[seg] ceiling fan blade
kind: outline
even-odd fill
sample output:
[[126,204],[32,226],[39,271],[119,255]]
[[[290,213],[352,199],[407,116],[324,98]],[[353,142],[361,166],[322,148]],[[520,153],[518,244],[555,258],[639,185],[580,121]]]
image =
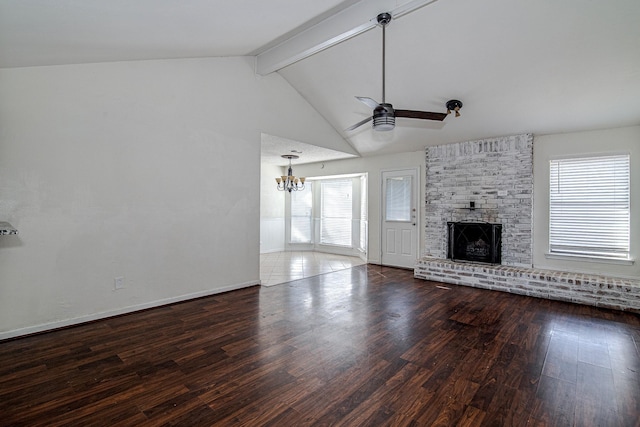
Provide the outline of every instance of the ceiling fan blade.
[[371,109],[375,109],[379,104],[379,103],[372,99],[368,97],[362,97],[356,96],[357,99],[362,102],[366,105],[370,107]]
[[410,110],[395,109],[395,116],[398,117],[411,118],[429,120],[443,121],[446,118],[447,114],[445,113],[430,112]]
[[344,130],[346,131],[350,131],[354,130],[360,126],[372,120],[373,118],[373,116],[371,116],[357,123],[346,129]]

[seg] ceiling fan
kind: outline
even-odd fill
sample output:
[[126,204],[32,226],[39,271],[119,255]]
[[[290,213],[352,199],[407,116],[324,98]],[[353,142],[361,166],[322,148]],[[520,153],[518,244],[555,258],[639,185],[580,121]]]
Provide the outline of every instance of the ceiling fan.
[[412,118],[417,119],[442,121],[453,109],[459,117],[459,110],[462,106],[462,102],[455,100],[448,101],[446,105],[448,112],[444,113],[399,109],[394,109],[391,103],[385,103],[385,28],[392,18],[390,13],[382,13],[377,16],[377,21],[382,27],[382,104],[368,97],[362,97],[356,96],[357,99],[373,109],[373,115],[361,121],[346,129],[346,131],[351,131],[368,122],[373,120],[373,129],[377,131],[389,131],[394,129],[396,117]]

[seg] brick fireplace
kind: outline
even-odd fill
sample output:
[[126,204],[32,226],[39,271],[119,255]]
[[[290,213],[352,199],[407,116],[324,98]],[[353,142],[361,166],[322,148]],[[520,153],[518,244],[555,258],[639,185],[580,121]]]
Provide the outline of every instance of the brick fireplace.
[[[518,135],[430,147],[426,149],[425,255],[416,263],[414,274],[416,278],[502,291],[544,298],[632,311],[640,313],[640,280],[605,277],[600,275],[538,269],[533,267],[533,134]],[[501,261],[499,265],[459,262],[448,259],[448,224],[457,222],[501,223]]]
[[532,267],[533,175],[533,136],[529,134],[520,135],[430,147],[426,149],[425,255],[443,259],[447,257],[447,222],[482,222],[502,224],[502,264]]

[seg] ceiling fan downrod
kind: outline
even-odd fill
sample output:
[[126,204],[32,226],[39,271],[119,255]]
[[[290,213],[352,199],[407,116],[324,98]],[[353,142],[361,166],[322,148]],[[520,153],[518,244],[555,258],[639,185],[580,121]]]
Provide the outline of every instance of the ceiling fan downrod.
[[385,87],[386,75],[386,25],[390,22],[392,18],[390,14],[385,12],[378,15],[377,17],[377,21],[382,27],[382,103],[385,103],[385,95],[386,89]]
[[382,103],[375,108],[373,112],[373,128],[382,131],[386,131],[394,129],[395,125],[395,114],[392,105],[386,103],[386,25],[390,22],[392,18],[390,14],[385,12],[386,13],[380,13],[377,17],[377,21],[382,27]]

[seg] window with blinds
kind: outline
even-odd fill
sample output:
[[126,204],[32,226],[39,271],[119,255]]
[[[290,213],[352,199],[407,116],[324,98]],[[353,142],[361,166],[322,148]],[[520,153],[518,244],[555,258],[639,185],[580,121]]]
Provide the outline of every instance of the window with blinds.
[[401,176],[399,177],[389,177],[386,181],[386,194],[385,221],[394,221],[411,222],[412,196],[412,176]]
[[329,180],[321,182],[321,207],[320,230],[320,243],[325,244],[352,247],[352,214],[353,210],[352,203],[352,179],[342,179],[340,180]]
[[367,198],[368,194],[367,189],[367,176],[360,176],[360,186],[361,190],[360,197],[360,220],[359,229],[360,233],[359,240],[359,249],[365,253],[367,249],[368,227],[368,205]]
[[628,259],[630,242],[630,165],[629,154],[608,156],[551,160],[550,165],[550,189],[549,248],[550,254],[618,259]]
[[311,243],[312,239],[312,208],[313,200],[312,183],[308,181],[305,184],[305,189],[291,192],[291,211],[290,220],[291,226],[290,243]]

